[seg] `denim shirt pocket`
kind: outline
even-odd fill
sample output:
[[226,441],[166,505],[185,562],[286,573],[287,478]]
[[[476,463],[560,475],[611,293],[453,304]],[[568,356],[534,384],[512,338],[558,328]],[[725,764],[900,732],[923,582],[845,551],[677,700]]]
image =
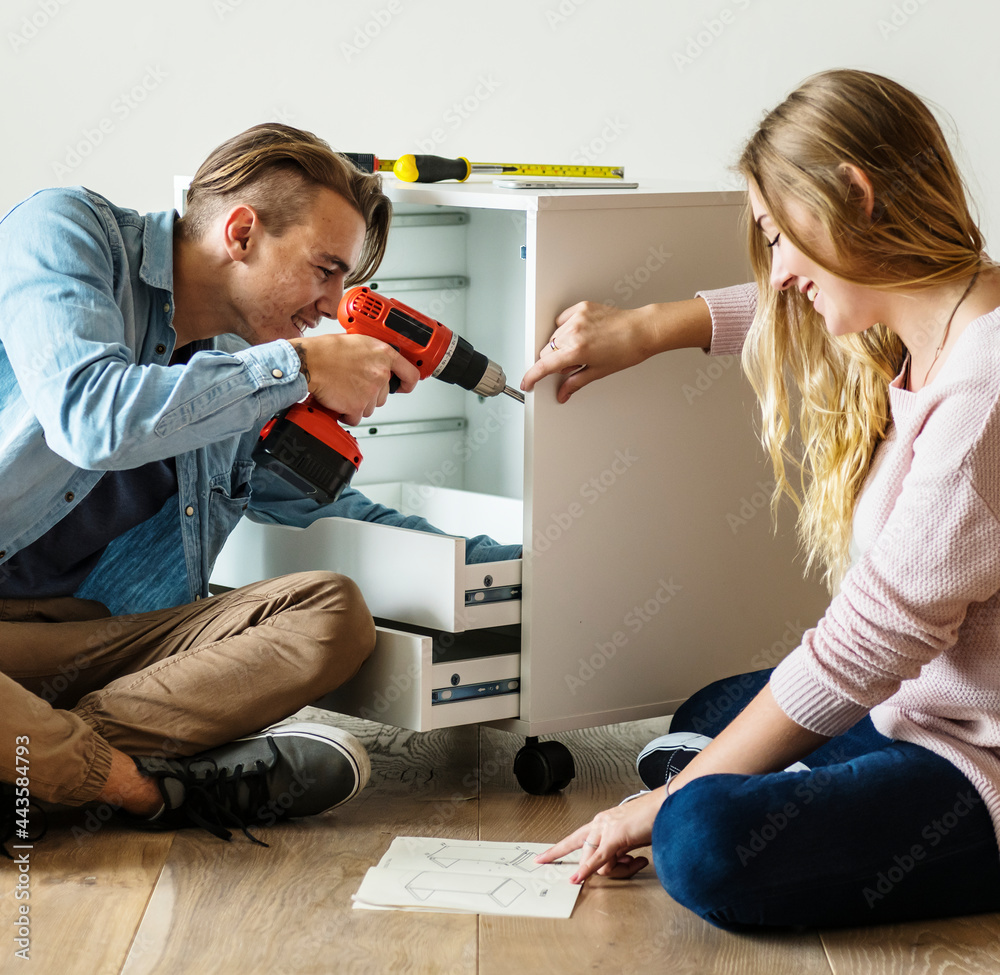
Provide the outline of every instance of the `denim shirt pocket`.
[[236,461],[231,469],[213,477],[210,482],[207,536],[207,553],[209,566],[214,565],[215,560],[229,536],[248,508],[251,496],[251,476],[255,466],[252,461]]

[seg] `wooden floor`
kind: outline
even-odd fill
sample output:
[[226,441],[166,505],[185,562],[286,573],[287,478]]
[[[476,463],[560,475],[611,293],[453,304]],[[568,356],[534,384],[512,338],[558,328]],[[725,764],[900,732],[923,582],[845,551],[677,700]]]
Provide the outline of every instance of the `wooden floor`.
[[351,910],[351,897],[368,867],[376,863],[394,836],[416,834],[466,839],[552,841],[639,786],[632,763],[639,747],[667,727],[664,719],[557,736],[573,749],[578,776],[563,795],[533,798],[519,790],[510,769],[519,739],[479,726],[420,735],[337,716],[337,721],[363,739],[372,756],[372,782],[356,801],[320,817],[259,831],[269,850],[239,838],[229,845],[195,829],[166,835],[141,833],[76,812],[58,818],[48,835],[30,854],[30,960],[15,958],[13,873],[10,864],[0,860],[0,971],[52,975],[165,975],[258,975],[445,973],[452,975],[531,975],[535,973],[729,973],[747,975],[994,973],[1000,971],[1000,916],[820,934],[751,936],[722,933],[671,902],[650,870],[629,882],[589,880],[570,920],[538,920]]

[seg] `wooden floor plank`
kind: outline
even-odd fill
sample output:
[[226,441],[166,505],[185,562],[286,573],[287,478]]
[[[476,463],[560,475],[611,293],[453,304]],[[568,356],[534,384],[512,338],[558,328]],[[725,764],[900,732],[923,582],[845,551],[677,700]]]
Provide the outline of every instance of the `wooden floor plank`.
[[[827,975],[987,975],[1000,971],[1000,915],[817,934],[733,935],[712,927],[669,900],[650,869],[627,883],[593,879],[585,885],[572,918],[563,921],[351,910],[351,896],[396,835],[429,835],[469,839],[553,841],[639,787],[632,762],[639,747],[666,728],[665,720],[650,721],[558,735],[573,751],[578,776],[564,793],[546,797],[528,796],[512,778],[512,762],[521,738],[478,726],[419,735],[338,716],[324,716],[361,737],[372,757],[372,784],[356,801],[323,816],[259,832],[272,848],[258,848],[241,837],[229,845],[196,830],[162,834],[137,832],[113,821],[90,833],[85,812],[54,816],[48,836],[31,853],[32,950],[29,965],[15,957],[12,936],[0,943],[0,973],[29,972],[38,975],[175,975],[265,975],[454,973],[458,975],[510,975],[650,972]],[[11,932],[16,909],[13,866],[0,860],[0,930]]]
[[352,899],[366,870],[377,863],[394,836],[404,834],[442,835],[470,839],[477,835],[478,813],[476,795],[464,786],[478,763],[478,730],[473,728],[417,735],[337,717],[335,721],[361,738],[372,758],[372,784],[358,799],[327,814],[257,832],[272,847],[260,848],[239,837],[228,845],[196,830],[179,833],[124,968],[125,975],[157,975],[176,972],[305,975],[438,972],[476,973],[476,917],[437,914],[418,917],[401,912],[352,911]]
[[978,916],[822,933],[822,937],[834,975],[964,975],[996,975],[1000,970],[1000,914]]
[[[0,972],[38,975],[118,975],[144,913],[151,892],[175,838],[173,834],[143,833],[98,816],[94,810],[75,810],[48,815],[49,831],[28,853],[30,858],[28,900],[15,900],[15,866],[0,859]],[[27,962],[13,954],[19,947],[13,944],[14,921],[21,903],[30,905],[30,951]]]
[[[651,868],[625,882],[593,878],[587,881],[570,920],[481,917],[480,975],[497,975],[592,971],[622,973],[731,973],[735,975],[771,975],[775,972],[794,972],[798,975],[829,975],[830,969],[817,934],[745,937],[718,930],[676,904],[664,892]],[[482,839],[555,841],[599,812],[643,787],[634,770],[634,757],[645,743],[665,730],[664,720],[631,723],[555,736],[570,747],[578,771],[575,781],[560,795],[536,798],[519,791],[509,770],[511,762],[498,760],[505,750],[511,759],[518,743],[504,742],[497,733],[484,728],[484,750],[496,755],[497,774],[484,784],[481,817]]]

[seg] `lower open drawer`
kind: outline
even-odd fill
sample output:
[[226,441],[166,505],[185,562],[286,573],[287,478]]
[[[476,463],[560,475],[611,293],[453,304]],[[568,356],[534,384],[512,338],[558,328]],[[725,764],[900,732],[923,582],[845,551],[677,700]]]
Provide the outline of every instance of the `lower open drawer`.
[[488,655],[462,657],[463,647],[447,635],[408,632],[381,625],[377,628],[376,649],[352,680],[316,703],[321,707],[402,728],[421,731],[519,716],[520,654],[499,652],[508,647],[513,650],[519,645],[516,627],[507,628],[485,649],[478,640],[475,653],[492,650]]

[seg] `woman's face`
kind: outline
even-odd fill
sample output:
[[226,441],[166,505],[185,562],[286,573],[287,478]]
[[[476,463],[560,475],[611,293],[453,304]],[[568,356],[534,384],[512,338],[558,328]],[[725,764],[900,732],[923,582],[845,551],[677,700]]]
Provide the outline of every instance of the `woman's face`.
[[[749,193],[754,219],[764,236],[771,253],[770,283],[778,292],[793,288],[800,292],[823,318],[830,334],[839,335],[865,331],[882,319],[879,310],[884,294],[862,285],[855,284],[826,270],[802,252],[778,230],[752,182]],[[803,210],[799,212],[792,205],[790,215],[795,222],[797,234],[828,264],[836,264],[832,242],[820,224]]]

